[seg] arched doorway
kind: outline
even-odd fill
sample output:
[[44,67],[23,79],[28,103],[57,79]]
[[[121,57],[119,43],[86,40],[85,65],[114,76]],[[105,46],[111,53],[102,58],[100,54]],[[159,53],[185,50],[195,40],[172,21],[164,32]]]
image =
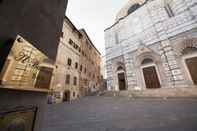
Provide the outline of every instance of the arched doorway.
[[70,101],[70,91],[65,91],[64,93],[63,100],[64,102],[69,101]]
[[154,89],[161,88],[161,86],[158,75],[156,67],[153,60],[149,58],[145,58],[142,62],[141,65],[144,78],[146,88],[149,89]]
[[124,68],[121,66],[120,65],[117,69],[118,81],[119,90],[122,91],[122,90],[126,90],[126,81]]
[[195,47],[189,47],[185,48],[182,52],[184,60],[188,70],[189,74],[194,85],[197,85],[197,48]]

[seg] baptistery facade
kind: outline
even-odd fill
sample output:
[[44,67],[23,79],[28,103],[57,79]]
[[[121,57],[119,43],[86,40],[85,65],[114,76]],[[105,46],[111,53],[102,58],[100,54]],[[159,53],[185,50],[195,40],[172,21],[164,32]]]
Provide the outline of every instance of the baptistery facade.
[[106,59],[107,71],[107,81],[108,89],[117,91],[124,90],[134,90],[150,89],[163,88],[196,87],[197,83],[197,0],[135,0],[130,0],[126,6],[118,13],[115,24],[105,30]]

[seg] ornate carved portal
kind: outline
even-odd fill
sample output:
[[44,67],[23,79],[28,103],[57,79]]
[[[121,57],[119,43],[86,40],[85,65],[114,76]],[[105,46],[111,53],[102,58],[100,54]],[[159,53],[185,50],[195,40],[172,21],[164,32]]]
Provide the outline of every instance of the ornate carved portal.
[[185,60],[186,63],[189,71],[194,84],[197,85],[197,68],[196,70],[197,64],[197,57],[193,57],[195,58],[190,58]]
[[161,87],[158,76],[156,70],[155,66],[153,66],[149,67],[143,68],[143,72],[146,86],[147,89],[153,89],[160,88]]

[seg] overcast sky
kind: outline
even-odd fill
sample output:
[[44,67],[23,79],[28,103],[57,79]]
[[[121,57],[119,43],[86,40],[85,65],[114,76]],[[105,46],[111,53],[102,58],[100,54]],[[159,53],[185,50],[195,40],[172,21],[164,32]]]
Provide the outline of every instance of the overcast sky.
[[113,24],[114,24],[116,14],[123,6],[128,0],[68,0],[68,6],[66,14],[70,19],[73,23],[78,29],[83,28],[85,29],[93,43],[101,53],[103,57],[104,54],[105,56],[104,36],[104,29],[108,28],[109,27]]

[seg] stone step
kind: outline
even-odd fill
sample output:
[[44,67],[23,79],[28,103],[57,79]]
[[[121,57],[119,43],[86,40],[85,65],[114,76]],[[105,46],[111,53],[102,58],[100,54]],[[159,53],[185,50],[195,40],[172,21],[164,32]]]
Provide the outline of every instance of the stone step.
[[132,97],[136,98],[141,97],[159,97],[163,98],[166,97],[164,98],[171,97],[197,97],[197,88],[191,87],[187,87],[189,88],[173,88],[157,89],[153,89],[138,91],[132,90],[134,91],[122,91],[118,92],[114,91],[108,91],[104,92],[101,94],[99,95],[106,96],[117,96]]

